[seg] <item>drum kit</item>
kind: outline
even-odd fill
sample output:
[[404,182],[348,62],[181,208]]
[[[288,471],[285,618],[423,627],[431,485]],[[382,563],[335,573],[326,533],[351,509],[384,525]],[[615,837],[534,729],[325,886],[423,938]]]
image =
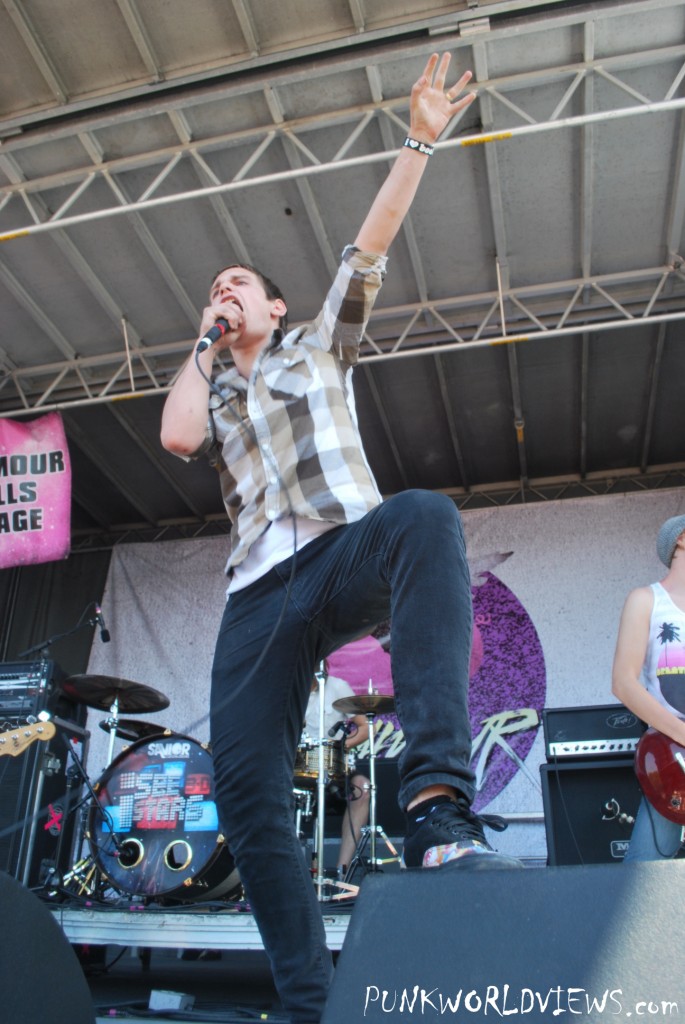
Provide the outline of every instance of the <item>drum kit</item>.
[[[98,725],[109,734],[107,767],[93,786],[77,756],[72,752],[88,793],[82,805],[81,833],[76,846],[79,858],[62,880],[61,888],[79,895],[124,895],[170,903],[219,899],[239,899],[242,892],[239,875],[220,827],[214,795],[213,764],[208,745],[171,731],[158,723],[121,716],[161,711],[169,706],[169,698],[152,687],[125,679],[86,674],[70,676],[60,687],[71,701],[109,713]],[[357,871],[378,871],[386,861],[377,857],[377,841],[382,838],[396,859],[397,855],[377,819],[373,718],[394,709],[394,698],[371,693],[337,700],[332,706],[343,715],[364,715],[369,723],[369,763],[370,785],[369,824],[364,826],[352,861],[336,895],[331,893],[331,880],[324,877],[322,853],[327,790],[331,782],[343,783],[355,767],[354,757],[324,735],[322,709],[318,741],[304,740],[297,751],[293,789],[296,826],[299,836],[303,819],[312,817],[316,800],[317,825],[314,846],[315,882],[319,899],[342,898],[357,890],[348,883]],[[128,743],[115,757],[113,744],[117,738]]]
[[[155,688],[129,680],[99,675],[73,675],[60,685],[69,700],[110,714],[98,724],[109,736],[107,767],[93,786],[81,765],[81,773],[90,797],[85,803],[79,849],[86,851],[65,876],[62,887],[81,896],[107,892],[170,903],[240,897],[240,877],[220,829],[215,801],[212,759],[207,746],[154,722],[120,716],[161,711],[169,706],[169,699]],[[130,743],[114,756],[116,738]]]
[[[368,724],[369,760],[369,823],[361,828],[355,851],[342,879],[332,881],[326,877],[324,869],[324,844],[326,799],[332,784],[340,791],[355,769],[355,754],[345,750],[345,732],[341,741],[331,742],[324,726],[325,689],[326,681],[324,673],[317,673],[319,702],[319,741],[313,742],[305,733],[298,749],[295,766],[295,789],[296,826],[299,838],[303,839],[302,820],[313,816],[313,789],[317,796],[316,828],[314,834],[314,879],[319,900],[342,899],[356,895],[358,887],[350,884],[356,874],[382,870],[383,865],[398,859],[397,852],[377,819],[376,753],[373,720],[377,715],[394,712],[395,704],[393,697],[374,693],[369,682],[369,693],[340,698],[332,703],[332,709],[346,716],[365,716]],[[378,839],[383,840],[392,856],[388,858],[378,858]]]

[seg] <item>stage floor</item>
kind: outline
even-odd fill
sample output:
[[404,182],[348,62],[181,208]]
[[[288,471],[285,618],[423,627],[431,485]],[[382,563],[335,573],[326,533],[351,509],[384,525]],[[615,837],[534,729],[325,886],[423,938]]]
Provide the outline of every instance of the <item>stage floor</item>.
[[[101,907],[52,906],[50,910],[78,955],[91,990],[98,1024],[115,1020],[164,1022],[192,1020],[194,1024],[230,1024],[254,1020],[278,1022],[284,1020],[260,937],[252,914],[240,905],[190,904],[177,908],[121,906]],[[341,948],[354,906],[328,901],[320,902],[329,946],[336,954]],[[164,1011],[150,1013],[151,1001],[174,1001],[166,992],[193,999],[185,1015],[180,1004],[179,1009],[167,1016]]]
[[[186,1019],[196,1024],[231,1024],[235,1022],[268,1021],[274,1024],[285,1021],[264,952],[255,950],[195,950],[182,953],[172,949],[141,950],[108,946],[104,951],[105,958],[102,967],[95,963],[83,965],[95,1007],[97,1024],[119,1020],[149,1022],[151,1018],[164,1024]],[[176,1000],[176,1006],[187,1006],[188,1010],[150,1012],[155,1000]]]
[[[254,918],[245,903],[199,902],[173,907],[136,904],[134,896],[106,904],[47,903],[51,913],[78,954],[93,996],[97,1024],[119,1019],[135,1023],[153,1019],[164,1024],[186,1020],[198,1024],[230,1024],[255,1020],[278,1022],[285,1020],[271,977],[270,970]],[[320,901],[328,943],[335,956],[342,947],[354,909],[354,898],[340,901],[327,898]],[[164,992],[192,998],[192,1008],[151,1012],[151,1000],[171,1000]],[[531,860],[524,865],[528,868],[543,867],[539,861]]]

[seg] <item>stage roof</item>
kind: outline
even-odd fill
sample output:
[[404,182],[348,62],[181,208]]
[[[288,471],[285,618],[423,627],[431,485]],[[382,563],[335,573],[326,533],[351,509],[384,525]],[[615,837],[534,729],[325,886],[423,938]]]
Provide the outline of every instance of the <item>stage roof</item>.
[[200,534],[226,529],[216,474],[205,463],[188,465],[161,450],[158,425],[165,395],[195,338],[212,273],[236,259],[258,265],[279,283],[288,300],[291,326],[315,316],[345,244],[351,241],[407,131],[409,91],[432,51],[450,50],[455,70],[473,69],[479,99],[449,128],[431,161],[410,215],[391,252],[388,275],[371,319],[355,379],[360,422],[370,461],[384,495],[418,486],[447,492],[464,508],[683,485],[685,464],[685,271],[685,0],[456,0],[14,0],[0,4],[0,305],[2,310],[0,415],[20,420],[59,408],[66,424],[73,467],[74,546]]

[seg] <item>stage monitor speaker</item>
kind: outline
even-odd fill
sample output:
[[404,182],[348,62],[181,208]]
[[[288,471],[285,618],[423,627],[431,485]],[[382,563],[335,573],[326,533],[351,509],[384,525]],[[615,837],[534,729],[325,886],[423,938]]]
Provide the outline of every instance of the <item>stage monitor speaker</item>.
[[415,869],[392,875],[372,874],[365,878],[345,938],[321,1024],[337,1024],[447,1020],[487,1024],[505,1019],[545,1024],[555,1020],[578,1021],[674,1020],[685,1008],[685,977],[679,955],[664,950],[664,937],[681,935],[682,869],[675,862],[577,867],[473,870],[459,868]]
[[[0,802],[0,871],[5,871],[29,887],[39,886],[54,872],[64,874],[71,867],[76,819],[75,807],[83,784],[70,751],[84,761],[89,733],[77,722],[57,717],[56,733],[47,741],[35,739],[18,754],[0,757],[0,775],[2,798]],[[10,735],[22,726],[17,720],[4,720],[0,725],[6,735]]]
[[78,960],[63,932],[49,911],[34,894],[8,875],[0,872],[0,901],[4,925],[0,933],[0,1019],[8,1024],[95,1024],[95,1013],[89,988]]
[[550,866],[619,863],[628,850],[633,823],[641,797],[641,791],[635,775],[632,758],[620,760],[566,762],[540,766],[548,859]]

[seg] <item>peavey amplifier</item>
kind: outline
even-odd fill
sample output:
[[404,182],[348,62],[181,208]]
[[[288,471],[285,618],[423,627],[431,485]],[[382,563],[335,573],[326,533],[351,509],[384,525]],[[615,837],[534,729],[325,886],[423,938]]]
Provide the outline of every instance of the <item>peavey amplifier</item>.
[[615,704],[543,709],[542,716],[546,755],[548,762],[555,762],[561,759],[619,759],[634,754],[638,742],[645,729],[645,724],[622,704]]

